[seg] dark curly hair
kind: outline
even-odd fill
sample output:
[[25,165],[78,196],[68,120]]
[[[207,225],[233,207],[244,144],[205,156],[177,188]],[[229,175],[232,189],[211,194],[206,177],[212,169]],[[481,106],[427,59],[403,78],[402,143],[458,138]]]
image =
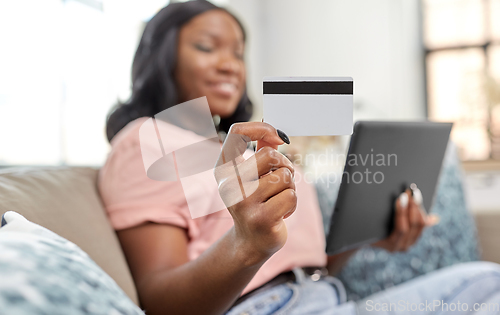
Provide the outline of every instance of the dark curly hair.
[[[171,3],[159,11],[147,24],[134,57],[132,68],[132,94],[128,101],[116,105],[111,111],[107,119],[106,129],[107,137],[109,141],[123,128],[130,122],[141,117],[150,117],[168,108],[178,104],[177,88],[173,73],[175,68],[177,57],[177,41],[180,28],[192,18],[204,12],[215,9],[227,12],[225,9],[216,6],[205,0],[194,0],[180,3]],[[248,121],[252,114],[253,108],[245,89],[244,93],[234,113],[229,117],[221,119],[217,129],[227,132],[232,123]],[[244,40],[246,40],[245,30],[238,19],[228,12],[237,22],[241,28]]]

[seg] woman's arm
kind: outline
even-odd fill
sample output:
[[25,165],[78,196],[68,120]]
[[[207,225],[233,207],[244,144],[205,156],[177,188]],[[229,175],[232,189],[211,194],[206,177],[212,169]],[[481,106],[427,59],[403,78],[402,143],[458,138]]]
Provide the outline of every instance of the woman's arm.
[[349,260],[353,254],[357,252],[357,249],[353,249],[334,255],[328,256],[327,265],[328,272],[330,276],[335,276]]
[[[275,149],[282,142],[274,128],[264,123],[243,123],[233,125],[223,146],[221,155],[215,171],[216,179],[219,185],[219,192],[233,219],[234,225],[227,233],[194,261],[189,261],[187,252],[188,242],[186,231],[181,228],[169,225],[151,223],[117,232],[128,261],[138,292],[142,307],[150,314],[221,314],[231,306],[265,261],[283,246],[287,237],[287,230],[283,220],[294,212],[296,205],[295,185],[293,179],[293,164]],[[252,158],[245,160],[238,156],[234,156],[234,152],[244,153],[247,140],[257,140],[259,150]],[[242,200],[233,205],[235,193],[243,189],[248,193],[248,187],[256,188]],[[238,176],[234,170],[234,162],[238,162]]]
[[117,232],[137,287],[141,304],[148,314],[221,314],[233,303],[267,258],[246,248],[244,243],[236,237],[234,229],[230,229],[221,239],[194,261],[189,261],[187,254],[188,239],[184,229],[173,226],[150,223],[145,225]]

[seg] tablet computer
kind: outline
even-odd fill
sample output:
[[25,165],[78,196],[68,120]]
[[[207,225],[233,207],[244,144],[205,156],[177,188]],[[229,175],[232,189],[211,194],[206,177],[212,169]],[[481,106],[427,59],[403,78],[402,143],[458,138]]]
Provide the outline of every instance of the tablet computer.
[[330,255],[371,243],[385,238],[392,232],[396,198],[414,182],[421,191],[424,199],[423,204],[427,211],[431,208],[438,178],[453,123],[417,122],[385,122],[367,121],[356,123],[351,139],[341,183],[333,213],[327,240],[326,252]]

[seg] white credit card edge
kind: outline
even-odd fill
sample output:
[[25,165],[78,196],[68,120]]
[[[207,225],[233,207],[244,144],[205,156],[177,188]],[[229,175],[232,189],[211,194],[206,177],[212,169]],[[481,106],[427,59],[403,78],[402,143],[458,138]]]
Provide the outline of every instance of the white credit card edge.
[[282,130],[289,136],[309,136],[332,135],[351,135],[353,131],[353,95],[307,95],[265,94],[263,97],[264,121],[270,124],[276,128]]
[[353,81],[353,77],[264,77],[262,82],[309,82],[307,81],[314,82],[340,82]]

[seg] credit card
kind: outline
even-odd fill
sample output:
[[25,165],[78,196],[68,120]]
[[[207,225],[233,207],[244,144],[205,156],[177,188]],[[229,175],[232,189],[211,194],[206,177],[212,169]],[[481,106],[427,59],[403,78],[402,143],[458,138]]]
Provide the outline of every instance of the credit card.
[[281,130],[290,136],[350,135],[353,131],[353,105],[354,83],[352,77],[265,77],[263,81],[263,107],[264,121]]

